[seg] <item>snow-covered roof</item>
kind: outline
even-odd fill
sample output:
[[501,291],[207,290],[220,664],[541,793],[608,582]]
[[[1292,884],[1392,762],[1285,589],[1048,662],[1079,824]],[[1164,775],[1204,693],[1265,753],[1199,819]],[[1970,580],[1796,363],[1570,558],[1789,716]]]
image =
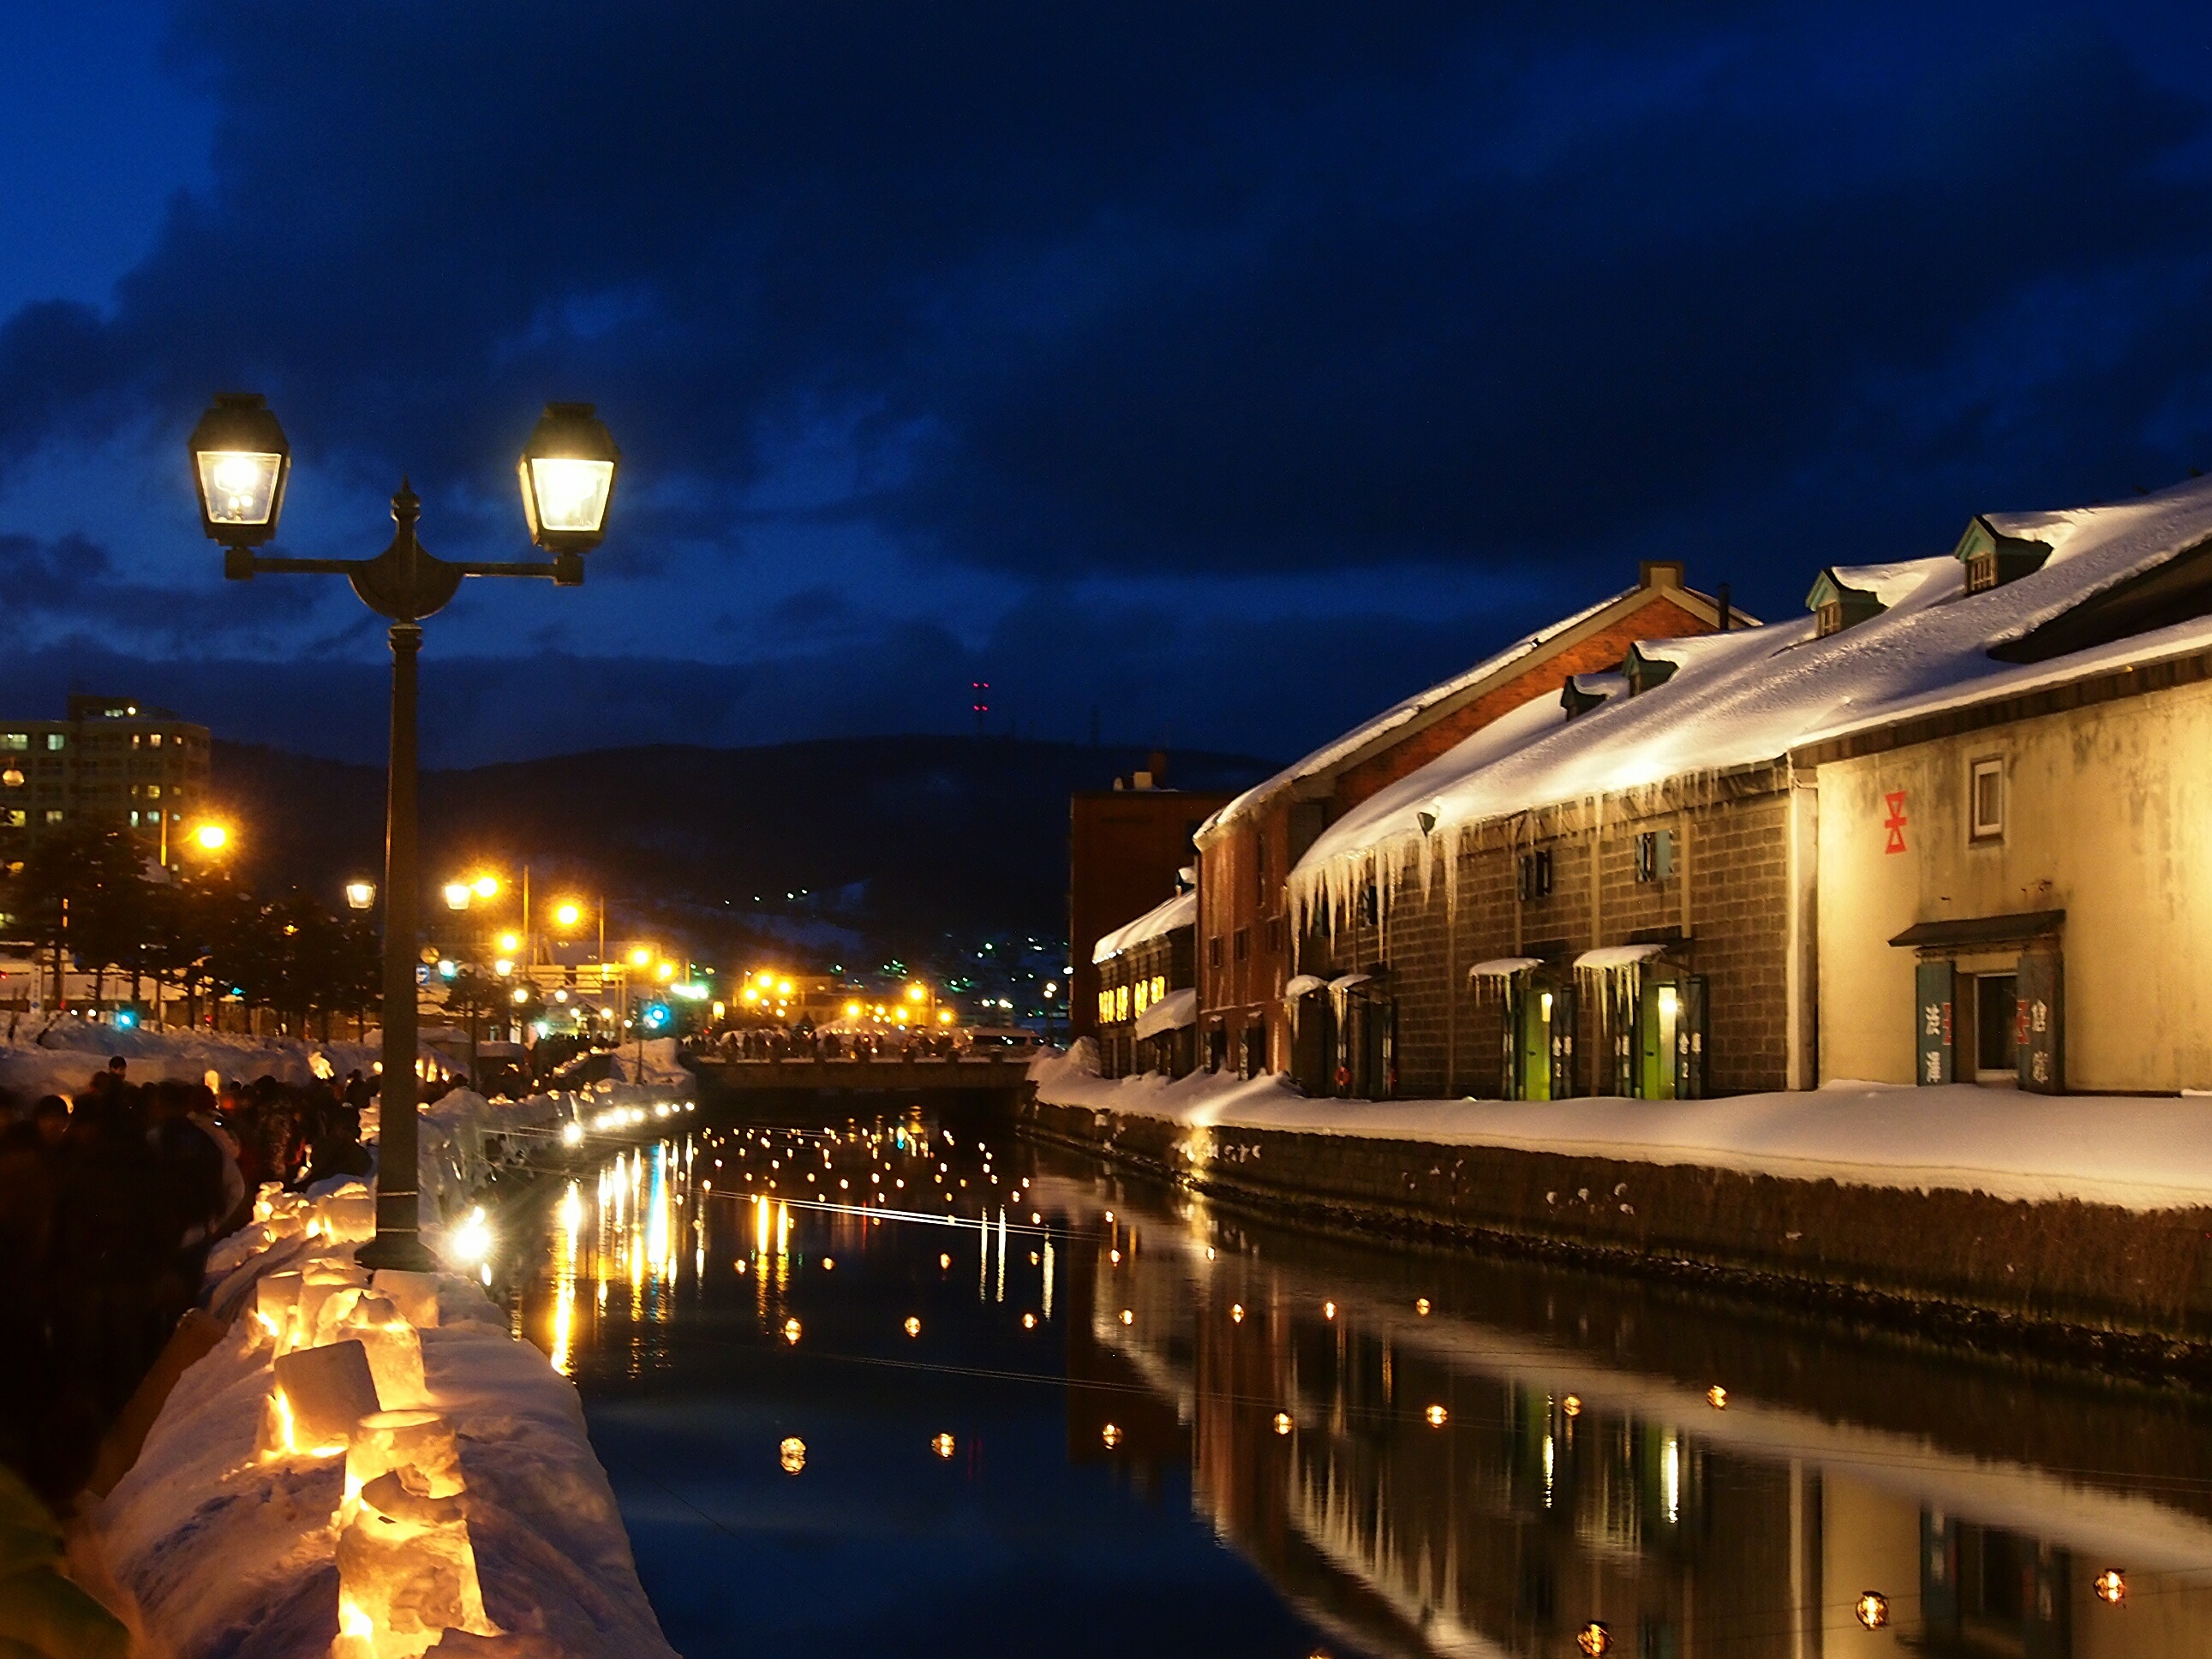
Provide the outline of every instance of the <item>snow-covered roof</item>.
[[1150,1006],[1136,1020],[1134,1035],[1139,1041],[1188,1027],[1195,1024],[1197,992],[1194,988],[1182,988],[1170,992]]
[[1583,610],[1528,635],[1456,675],[1404,700],[1328,743],[1232,799],[1207,819],[1197,833],[1201,837],[1289,785],[1318,774],[1355,756],[1379,738],[1409,724],[1431,708],[1504,670],[1608,609],[1646,590],[1634,586],[1612,594]]
[[1182,927],[1194,927],[1197,916],[1197,896],[1194,891],[1183,892],[1102,937],[1093,949],[1092,962],[1098,964],[1139,945],[1165,935]]
[[1651,643],[1642,653],[1679,665],[1668,679],[1633,697],[1616,696],[1569,721],[1550,699],[1526,704],[1355,807],[1321,836],[1291,874],[1292,904],[1310,910],[1326,890],[1343,900],[1371,854],[1403,859],[1451,827],[1685,775],[1777,760],[1805,745],[1942,709],[2013,695],[2118,665],[2183,653],[2212,643],[2212,618],[2193,619],[2043,661],[2015,665],[1990,656],[1991,647],[2018,640],[2094,596],[2212,537],[2212,478],[2121,504],[2046,513],[1984,515],[2001,533],[2045,541],[2054,550],[2042,568],[1983,593],[1966,594],[1962,564],[1948,555],[1854,570],[1891,603],[1883,613],[1822,639],[1812,618]]

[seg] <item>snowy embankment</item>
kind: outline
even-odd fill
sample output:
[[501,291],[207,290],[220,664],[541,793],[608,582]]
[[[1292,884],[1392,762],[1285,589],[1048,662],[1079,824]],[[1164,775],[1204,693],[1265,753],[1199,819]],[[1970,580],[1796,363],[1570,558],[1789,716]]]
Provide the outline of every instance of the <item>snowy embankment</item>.
[[351,1257],[373,1231],[372,1199],[359,1182],[317,1197],[270,1195],[252,1226],[219,1247],[210,1271],[226,1273],[212,1305],[228,1327],[181,1376],[131,1469],[91,1515],[106,1568],[133,1602],[152,1650],[191,1656],[250,1653],[260,1659],[362,1659],[425,1651],[495,1654],[521,1659],[671,1654],[640,1584],[610,1487],[591,1449],[575,1391],[534,1347],[509,1337],[504,1316],[466,1278],[363,1273]]
[[285,1083],[303,1084],[313,1079],[314,1058],[320,1055],[337,1078],[356,1068],[367,1074],[380,1055],[373,1032],[369,1042],[335,1041],[328,1042],[177,1030],[124,1029],[86,1020],[63,1018],[45,1027],[27,1018],[17,1021],[14,1038],[0,1042],[0,1085],[27,1102],[46,1094],[76,1095],[112,1056],[122,1055],[134,1084],[164,1079],[200,1082],[211,1071],[224,1081],[250,1082],[266,1074]]
[[2140,1212],[2212,1206],[2212,1099],[2045,1097],[1966,1085],[1934,1087],[1838,1082],[1815,1091],[1682,1102],[1595,1097],[1540,1103],[1464,1099],[1376,1102],[1306,1098],[1281,1079],[1199,1072],[1175,1082],[1156,1073],[1110,1081],[1097,1075],[1088,1044],[1034,1061],[1030,1073],[1041,1103],[1164,1120],[1194,1129],[1243,1128],[1587,1157],[1899,1190],[1978,1192],[2004,1201],[2082,1201]]

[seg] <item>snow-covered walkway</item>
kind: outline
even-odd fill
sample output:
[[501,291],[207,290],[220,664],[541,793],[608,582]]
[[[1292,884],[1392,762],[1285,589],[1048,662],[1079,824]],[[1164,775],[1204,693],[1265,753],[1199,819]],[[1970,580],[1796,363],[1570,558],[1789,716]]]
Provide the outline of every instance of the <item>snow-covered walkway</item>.
[[1103,1080],[1078,1052],[1039,1059],[1030,1070],[1041,1102],[1166,1120],[1194,1128],[1246,1128],[1536,1152],[1912,1190],[1976,1191],[2011,1201],[2081,1200],[2142,1212],[2212,1206],[2212,1097],[2043,1097],[1966,1085],[1918,1087],[1837,1082],[1820,1090],[1677,1103],[1599,1097],[1546,1103],[1459,1100],[1310,1100],[1273,1075],[1245,1079],[1200,1071],[1173,1083],[1157,1074]]

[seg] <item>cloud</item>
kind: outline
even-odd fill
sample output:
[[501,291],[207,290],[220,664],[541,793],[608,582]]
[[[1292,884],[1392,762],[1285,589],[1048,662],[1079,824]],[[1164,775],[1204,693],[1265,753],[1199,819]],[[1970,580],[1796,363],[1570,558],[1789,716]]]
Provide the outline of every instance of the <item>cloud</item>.
[[[294,627],[305,598],[164,610],[146,544],[103,524],[112,607],[92,607],[46,559],[84,523],[37,483],[46,457],[141,428],[166,457],[215,386],[268,390],[292,432],[303,483],[286,534],[321,552],[406,468],[436,504],[440,551],[512,552],[511,456],[542,398],[592,396],[625,445],[622,515],[584,603],[518,613],[473,599],[453,616],[484,741],[638,724],[705,733],[890,728],[969,677],[1036,686],[1038,722],[1194,729],[1280,753],[1364,709],[1623,580],[1638,556],[1678,556],[1762,611],[1793,606],[1818,563],[1943,546],[1971,511],[2106,496],[2211,461],[2212,251],[2205,100],[2126,17],[2059,7],[1686,9],[1133,3],[637,7],[291,8],[267,0],[187,0],[173,44],[217,109],[209,184],[182,197],[108,308],[45,302],[0,324],[0,472],[33,580],[60,585],[45,616],[153,654],[203,653],[214,685],[249,628],[275,652],[309,638],[378,673],[374,629]],[[1128,577],[1185,584],[1177,615],[1139,614],[1109,596]],[[1302,607],[1246,611],[1255,582],[1315,582]],[[627,629],[603,674],[584,635],[612,604]],[[640,618],[670,618],[661,670]]]

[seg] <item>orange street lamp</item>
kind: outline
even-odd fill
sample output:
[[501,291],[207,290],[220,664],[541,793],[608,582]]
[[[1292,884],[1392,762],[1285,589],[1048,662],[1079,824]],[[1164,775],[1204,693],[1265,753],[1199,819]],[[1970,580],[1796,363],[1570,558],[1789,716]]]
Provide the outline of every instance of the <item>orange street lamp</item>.
[[366,879],[356,879],[345,884],[344,893],[349,907],[355,911],[365,911],[373,908],[376,891],[375,884]]

